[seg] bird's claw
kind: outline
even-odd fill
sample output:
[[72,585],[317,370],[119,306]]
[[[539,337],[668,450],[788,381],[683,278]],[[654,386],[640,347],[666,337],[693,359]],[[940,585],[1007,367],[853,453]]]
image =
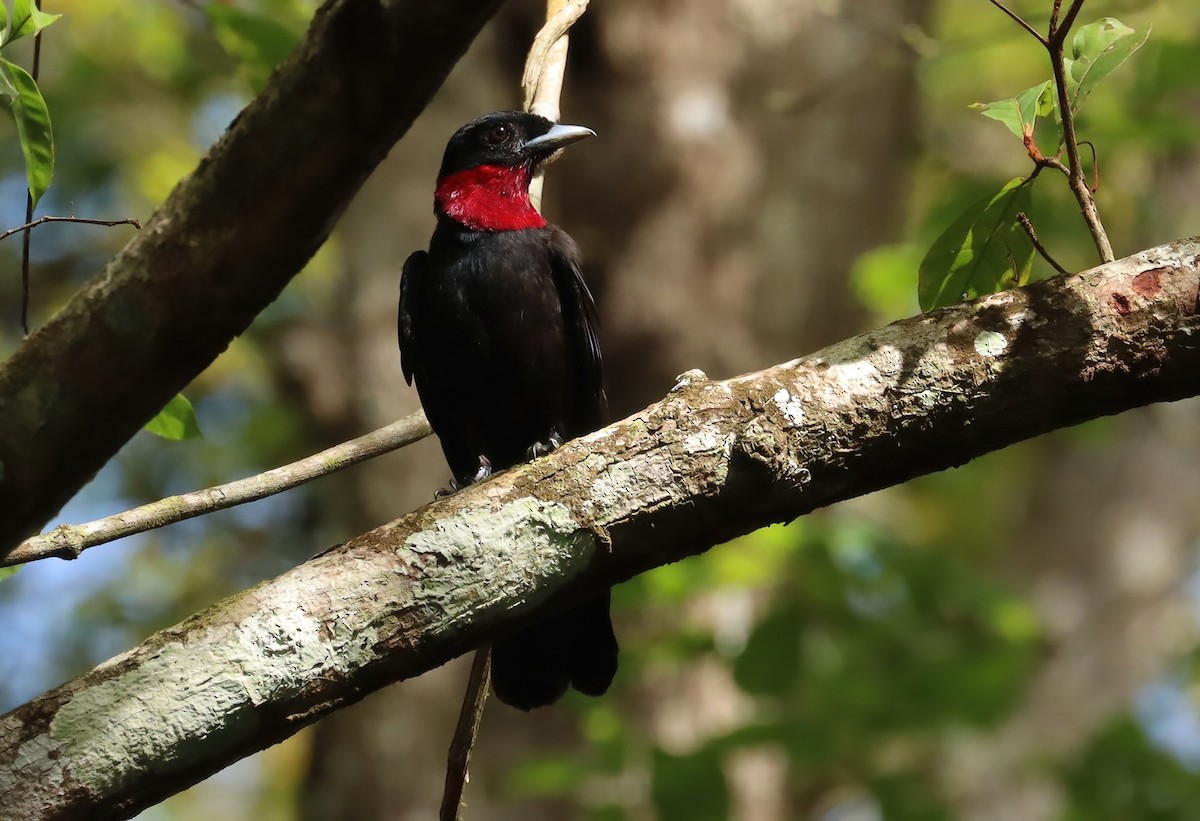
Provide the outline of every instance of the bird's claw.
[[456,480],[452,479],[451,480],[448,488],[438,488],[434,494],[434,499],[438,500],[446,498],[461,490],[461,486]]
[[452,478],[448,488],[438,488],[433,495],[435,500],[443,499],[452,495],[465,487],[488,478],[492,475],[493,469],[490,460],[485,456],[479,455],[479,466],[475,474],[468,480],[461,482]]
[[563,444],[563,439],[556,429],[551,429],[549,436],[545,442],[536,442],[527,449],[527,459],[531,460],[547,454],[551,453]]
[[472,484],[489,478],[493,473],[491,462],[486,457],[481,455],[479,458],[479,466],[476,472],[471,479],[468,484]]

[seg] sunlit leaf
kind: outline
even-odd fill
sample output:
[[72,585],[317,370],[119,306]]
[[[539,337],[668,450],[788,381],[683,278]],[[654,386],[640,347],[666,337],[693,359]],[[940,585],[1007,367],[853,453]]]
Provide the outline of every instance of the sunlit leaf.
[[35,205],[49,186],[54,170],[54,140],[48,110],[37,84],[28,72],[8,60],[0,58],[0,74],[5,75],[0,90],[8,99],[10,111],[14,119],[25,160],[27,184]]
[[974,103],[970,107],[984,116],[1002,122],[1017,138],[1023,138],[1027,132],[1032,134],[1037,117],[1049,114],[1053,109],[1053,91],[1051,81],[1046,81],[1039,85],[1026,89],[1013,98],[986,103]]
[[1066,59],[1068,94],[1072,111],[1077,112],[1085,99],[1100,81],[1123,63],[1145,43],[1150,33],[1149,28],[1139,32],[1112,18],[1104,18],[1078,30],[1073,38],[1071,57]]
[[974,203],[937,239],[921,263],[919,278],[919,301],[923,310],[931,310],[1024,284],[1028,281],[1034,250],[1032,243],[1016,220],[1016,213],[1029,210],[1031,202],[1031,186],[1022,178],[1015,178],[1004,185],[998,193]]
[[20,568],[15,566],[13,567],[6,567],[0,568],[0,582],[16,573]]
[[916,307],[911,289],[911,272],[918,268],[921,260],[921,248],[913,243],[880,246],[864,253],[854,262],[850,276],[850,281],[856,296],[863,305],[883,319],[913,313]]
[[582,764],[569,758],[558,756],[551,756],[524,761],[509,774],[509,789],[515,794],[521,796],[556,796],[568,794],[578,787],[588,774]]
[[989,616],[993,628],[997,634],[1012,642],[1030,641],[1039,635],[1039,625],[1036,613],[1027,603],[1014,597],[999,600],[991,609]]
[[174,440],[181,440],[195,438],[201,436],[194,410],[189,400],[181,394],[177,394],[145,427],[147,431],[164,438]]
[[11,16],[5,22],[5,31],[3,37],[0,41],[0,45],[5,45],[22,37],[35,35],[61,17],[61,14],[51,14],[39,10],[31,0],[13,0],[13,8]]

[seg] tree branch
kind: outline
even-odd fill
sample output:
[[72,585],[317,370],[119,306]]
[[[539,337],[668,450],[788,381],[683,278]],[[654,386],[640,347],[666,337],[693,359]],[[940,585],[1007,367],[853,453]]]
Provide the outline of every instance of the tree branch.
[[1066,149],[1069,184],[1094,241],[1102,262],[1111,262],[1115,257],[1110,241],[1101,221],[1093,192],[1088,185],[1079,154],[1078,140],[1075,128],[1075,117],[1069,97],[1064,59],[1064,46],[1066,38],[1085,0],[1075,0],[1060,24],[1057,20],[1060,3],[1055,3],[1049,35],[1045,42],[1051,62],[1063,132],[1063,144]]
[[1071,277],[1057,278],[905,320],[760,372],[714,383],[695,371],[685,374],[665,399],[640,413],[340,545],[286,573],[222,602],[0,718],[0,804],[13,818],[126,817],[389,683],[427,671],[518,626],[619,581],[773,522],[786,521],[823,506],[949,467],[1050,430],[1143,405],[1200,395],[1200,241],[1188,239]]
[[[1082,7],[1084,0],[1074,0],[1066,15],[1059,24],[1056,17],[1052,25],[1051,33],[1049,39],[1052,44],[1056,39],[1060,46],[1065,42],[1067,35],[1072,27],[1078,14]],[[1060,5],[1056,2],[1056,8]]]
[[1071,272],[1067,270],[1052,257],[1040,240],[1027,214],[1019,211],[1016,215],[1016,219],[1028,236],[1035,249],[1043,258],[1048,263],[1060,274],[1065,276],[1069,276]]
[[990,0],[990,2],[1003,12],[1015,22],[1042,45],[1047,47],[1047,40],[1031,26],[1028,22],[1011,10],[998,0]]
[[0,560],[0,567],[11,566],[47,558],[75,559],[86,549],[129,536],[274,495],[418,441],[432,432],[423,412],[419,411],[380,429],[291,463],[253,476],[197,491],[164,498],[112,516],[77,525],[63,524],[46,533],[27,539]]
[[41,225],[49,223],[72,223],[113,227],[123,225],[130,225],[140,230],[142,226],[140,221],[135,218],[129,218],[113,220],[107,220],[70,216],[66,217],[54,216],[44,216],[19,226],[0,232],[0,242],[17,233],[30,230]]
[[[586,10],[589,0],[548,0],[547,7],[549,15],[547,21],[535,37],[527,56],[522,79],[524,110],[558,122],[561,116],[560,101],[561,91],[565,76],[569,40],[567,32]],[[529,189],[530,200],[540,213],[546,164],[542,164],[536,172]]]
[[485,646],[476,650],[455,731],[448,753],[445,785],[439,813],[439,821],[457,821],[468,776],[470,758],[477,736],[488,694],[491,677],[491,646]]
[[133,434],[223,350],[281,290],[321,244],[357,189],[415,118],[501,0],[329,0],[317,12],[306,37],[190,175],[107,268],[0,366],[0,546],[0,554],[41,527]]

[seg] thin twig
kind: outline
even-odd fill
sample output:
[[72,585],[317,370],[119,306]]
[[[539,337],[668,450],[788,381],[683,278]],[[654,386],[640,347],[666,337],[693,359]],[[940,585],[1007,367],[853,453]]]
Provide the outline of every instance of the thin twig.
[[1028,216],[1023,212],[1018,212],[1016,218],[1029,237],[1034,247],[1043,258],[1062,275],[1070,275],[1070,272],[1061,266],[1048,252],[1040,241]]
[[[30,229],[27,228],[23,236],[21,276],[22,290],[21,315],[21,323],[24,334],[29,335],[29,327],[28,318],[31,286],[30,279]],[[41,43],[42,36],[40,31],[35,34],[31,72],[32,79],[36,83],[39,75]],[[27,225],[33,221],[34,202],[32,192],[27,189],[27,196],[25,220]],[[42,6],[42,0],[36,0],[35,6],[39,12]]]
[[0,232],[0,242],[17,233],[30,230],[38,226],[49,223],[73,223],[104,226],[109,227],[124,225],[131,225],[140,230],[142,226],[141,221],[135,218],[112,220],[105,220],[74,217],[44,216],[19,226]]
[[1093,170],[1091,188],[1093,194],[1097,193],[1099,188],[1099,176],[1098,155],[1095,145],[1089,140],[1080,141],[1080,145],[1085,145],[1090,149],[1092,156]]
[[1071,175],[1069,168],[1056,158],[1050,157],[1043,157],[1038,163],[1039,166],[1053,169],[1060,172],[1069,179]]
[[1063,130],[1063,142],[1067,155],[1070,187],[1078,202],[1084,219],[1091,233],[1102,262],[1112,262],[1115,258],[1111,245],[1101,221],[1093,194],[1087,182],[1080,159],[1074,119],[1067,88],[1063,49],[1063,45],[1070,27],[1083,4],[1083,0],[1075,0],[1059,26],[1052,27],[1047,46],[1052,66]]
[[1049,32],[1052,34],[1058,26],[1058,22],[1062,0],[1054,0],[1053,3],[1049,24]]
[[990,0],[992,4],[1001,10],[1044,46],[1046,46],[1047,42],[1046,38],[1036,31],[1031,25],[1018,15],[1009,9],[1002,3],[997,0]]
[[[1074,0],[1066,15],[1062,20],[1061,24],[1056,24],[1052,30],[1049,39],[1051,43],[1057,41],[1059,45],[1064,43],[1069,32],[1073,25],[1076,18],[1082,7],[1084,0]],[[1055,6],[1059,6],[1058,1]]]
[[[535,37],[528,56],[522,78],[524,109],[556,122],[561,118],[560,99],[565,72],[569,41],[566,32],[582,16],[588,5],[588,0],[547,0],[547,22]],[[530,199],[535,208],[541,210],[544,170],[544,165],[536,174],[530,185]]]
[[1099,215],[1094,195],[1096,187],[1088,184],[1079,155],[1079,142],[1076,134],[1074,117],[1068,94],[1064,58],[1064,45],[1066,38],[1082,7],[1084,0],[1074,0],[1060,23],[1062,0],[1054,0],[1047,37],[1042,37],[1025,21],[997,0],[989,1],[1018,23],[1047,49],[1051,61],[1063,130],[1063,141],[1068,161],[1065,165],[1056,158],[1043,156],[1035,144],[1030,130],[1025,135],[1025,145],[1038,170],[1045,166],[1065,173],[1103,263],[1113,261],[1115,256]]
[[26,224],[22,247],[21,280],[21,308],[20,319],[23,332],[27,337],[30,332],[28,319],[31,287],[30,276],[30,231],[33,208],[32,194],[27,191],[26,216]]
[[477,736],[490,684],[491,664],[491,646],[483,646],[476,651],[472,665],[468,684],[455,732],[448,754],[446,780],[439,817],[440,821],[458,821],[463,792],[469,777],[469,765],[471,753]]
[[330,448],[295,462],[254,476],[198,491],[165,498],[113,516],[78,525],[63,524],[49,532],[27,539],[0,560],[0,568],[51,557],[74,560],[86,549],[124,537],[277,494],[312,480],[335,472],[418,441],[432,432],[423,412],[418,411],[376,431]]

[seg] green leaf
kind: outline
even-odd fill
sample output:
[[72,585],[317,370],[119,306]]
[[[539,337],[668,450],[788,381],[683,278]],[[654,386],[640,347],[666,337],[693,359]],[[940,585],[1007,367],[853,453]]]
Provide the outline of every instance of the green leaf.
[[[19,97],[19,91],[10,74],[6,71],[0,69],[0,93],[10,105]],[[0,0],[0,7],[2,7],[2,0]],[[0,57],[0,62],[4,59]]]
[[14,566],[12,567],[6,567],[0,568],[0,582],[7,578],[16,573],[21,568],[18,566]]
[[652,794],[659,821],[725,821],[730,815],[730,795],[717,751],[710,747],[689,755],[677,756],[655,749],[652,785]]
[[0,92],[8,98],[25,159],[27,185],[35,206],[49,186],[53,174],[55,156],[53,135],[47,106],[35,81],[24,69],[5,59],[0,58],[0,73],[4,79],[0,83]]
[[794,685],[800,674],[801,654],[800,619],[796,613],[778,612],[770,615],[752,632],[743,651],[734,664],[734,677],[737,683],[745,692],[759,695],[770,694],[781,695]]
[[3,37],[0,41],[0,47],[23,37],[35,35],[61,17],[61,14],[50,14],[42,11],[36,7],[32,0],[13,0],[13,10],[10,18],[5,21],[5,29]]
[[170,440],[182,440],[200,437],[201,434],[192,404],[182,394],[178,394],[144,427],[148,432]]
[[1150,33],[1150,28],[1140,32],[1125,25],[1114,18],[1104,18],[1077,30],[1072,42],[1072,57],[1064,59],[1067,72],[1068,97],[1072,112],[1077,112],[1085,99],[1100,81],[1123,63],[1145,43]]
[[931,310],[1024,284],[1028,281],[1034,249],[1030,240],[1016,220],[1016,213],[1029,210],[1031,203],[1031,187],[1024,178],[1015,178],[1004,185],[997,194],[980,200],[968,208],[935,242],[921,263],[919,277],[919,300],[922,310]]
[[984,116],[1002,122],[1017,138],[1023,138],[1027,132],[1032,135],[1037,117],[1049,114],[1053,109],[1052,81],[1046,81],[1041,84],[1022,91],[1016,97],[987,103],[973,103],[970,108],[979,112]]
[[207,6],[206,11],[218,41],[227,52],[240,60],[252,86],[257,89],[264,85],[275,67],[289,54],[301,37],[302,32],[290,29],[269,16],[248,12],[231,5],[212,3]]
[[515,795],[523,797],[540,797],[568,795],[582,784],[588,773],[581,763],[562,756],[548,756],[524,761],[509,774],[509,788]]

